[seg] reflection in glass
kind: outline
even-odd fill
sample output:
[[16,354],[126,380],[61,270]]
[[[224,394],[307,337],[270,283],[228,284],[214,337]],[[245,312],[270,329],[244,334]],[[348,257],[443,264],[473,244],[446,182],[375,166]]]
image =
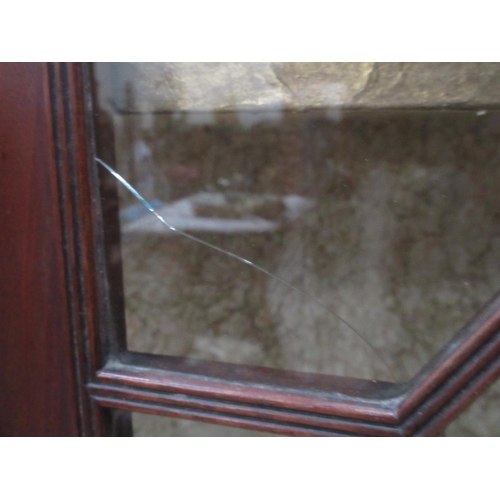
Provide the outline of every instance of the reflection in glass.
[[275,437],[278,435],[253,430],[212,424],[191,420],[174,418],[138,413],[132,413],[133,436],[138,437]]
[[285,83],[276,90],[267,80],[239,85],[249,73],[246,67],[241,75],[220,67],[170,66],[163,73],[147,72],[141,65],[96,67],[100,114],[110,113],[115,140],[115,169],[147,198],[169,224],[254,263],[314,297],[316,302],[279,281],[228,256],[169,231],[126,190],[119,188],[128,348],[132,350],[294,370],[383,379],[408,379],[499,289],[500,226],[499,113],[480,111],[400,111],[387,109],[341,110],[341,86],[334,83],[346,68],[324,75],[298,66],[277,74]]

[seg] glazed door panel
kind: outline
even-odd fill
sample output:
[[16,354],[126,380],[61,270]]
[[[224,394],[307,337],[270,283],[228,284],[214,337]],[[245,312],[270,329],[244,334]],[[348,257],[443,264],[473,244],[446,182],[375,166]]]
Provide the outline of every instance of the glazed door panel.
[[[115,132],[111,118],[98,109],[91,64],[4,64],[0,66],[0,160],[1,164],[0,205],[2,245],[0,249],[0,435],[130,435],[130,412],[154,414],[264,432],[293,435],[366,435],[370,436],[433,435],[440,432],[478,395],[500,375],[500,298],[494,297],[409,381],[391,382],[348,377],[327,373],[306,373],[293,366],[259,366],[235,362],[235,358],[221,361],[167,353],[134,352],[127,346],[122,263],[122,252],[116,179],[96,163],[95,156],[116,167]],[[474,122],[495,99],[494,90],[488,88],[483,100],[469,102],[468,112]],[[315,120],[317,139],[327,141],[331,126]],[[362,137],[371,126],[353,125]],[[495,66],[476,68],[489,74]],[[448,113],[456,111],[457,105],[448,103]]]

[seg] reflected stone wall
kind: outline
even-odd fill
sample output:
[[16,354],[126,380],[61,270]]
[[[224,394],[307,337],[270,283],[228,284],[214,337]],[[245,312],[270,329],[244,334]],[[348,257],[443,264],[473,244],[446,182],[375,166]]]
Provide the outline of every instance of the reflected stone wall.
[[[102,76],[103,104],[121,112],[210,111],[233,111],[266,107],[276,109],[303,109],[333,107],[364,109],[466,106],[498,106],[500,102],[500,63],[332,63],[304,63],[257,62],[253,63],[97,63],[97,70]],[[130,101],[130,91],[134,91],[134,99]]]

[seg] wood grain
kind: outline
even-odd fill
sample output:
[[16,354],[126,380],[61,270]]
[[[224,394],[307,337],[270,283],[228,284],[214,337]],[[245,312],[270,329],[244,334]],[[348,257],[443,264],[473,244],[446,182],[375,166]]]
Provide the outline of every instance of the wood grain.
[[48,66],[44,64],[1,64],[0,69],[0,156],[2,179],[0,183],[0,231],[2,238],[0,255],[0,435],[44,436],[55,435],[75,436],[81,433],[82,414],[77,397],[76,372],[72,355],[71,322],[64,251],[68,243],[63,230],[59,203],[61,198],[56,161],[56,146],[53,134],[53,110],[51,104]]

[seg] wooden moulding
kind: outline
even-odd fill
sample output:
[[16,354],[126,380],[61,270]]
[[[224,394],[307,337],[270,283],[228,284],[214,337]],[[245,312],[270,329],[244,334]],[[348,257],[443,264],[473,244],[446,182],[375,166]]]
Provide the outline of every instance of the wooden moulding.
[[126,353],[106,366],[99,373],[89,389],[94,398],[103,406],[174,416],[191,417],[210,422],[228,423],[286,434],[387,436],[434,435],[442,431],[449,422],[500,375],[500,297],[496,297],[435,359],[407,384],[396,384],[322,375],[314,375],[259,368],[132,353]]
[[[66,282],[72,328],[71,333],[76,390],[81,423],[78,431],[82,435],[108,435],[113,432],[108,410],[122,410],[185,418],[290,435],[383,436],[436,435],[490,384],[500,376],[500,296],[496,296],[423,370],[407,383],[397,384],[323,375],[316,375],[245,366],[127,352],[124,340],[123,302],[120,263],[115,260],[110,266],[109,243],[119,244],[116,202],[109,201],[116,186],[107,186],[106,203],[102,202],[99,187],[99,174],[94,161],[96,147],[112,162],[112,151],[103,151],[104,145],[95,143],[89,65],[77,64],[48,65],[49,84],[52,107],[55,152],[59,170],[60,208],[67,274]],[[115,229],[114,235],[104,231],[104,226]]]

